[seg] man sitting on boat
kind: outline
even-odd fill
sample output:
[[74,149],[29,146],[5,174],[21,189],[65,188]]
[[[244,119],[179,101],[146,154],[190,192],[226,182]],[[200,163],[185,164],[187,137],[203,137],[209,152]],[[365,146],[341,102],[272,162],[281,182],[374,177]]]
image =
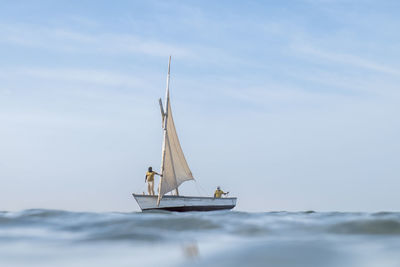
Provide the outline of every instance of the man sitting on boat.
[[158,175],[161,176],[160,174],[152,170],[152,167],[150,167],[149,166],[148,171],[145,176],[145,182],[149,183],[148,184],[148,194],[151,195],[155,195],[154,190],[154,175]]
[[216,192],[215,190],[214,197],[217,198],[221,198],[222,195],[226,195],[230,192],[226,192],[226,193],[221,190],[219,186],[218,185]]

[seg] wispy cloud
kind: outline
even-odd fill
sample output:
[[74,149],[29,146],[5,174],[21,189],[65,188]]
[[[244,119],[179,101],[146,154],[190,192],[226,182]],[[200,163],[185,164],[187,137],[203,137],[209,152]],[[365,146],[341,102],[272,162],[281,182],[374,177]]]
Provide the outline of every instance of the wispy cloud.
[[34,78],[49,80],[55,80],[61,82],[76,82],[81,83],[98,85],[105,86],[128,86],[134,88],[140,87],[146,85],[145,81],[141,78],[137,77],[133,77],[130,75],[110,71],[93,69],[68,69],[63,68],[59,69],[37,68],[33,68],[29,69],[22,69],[17,71],[22,75],[25,75]]
[[395,67],[373,61],[357,56],[353,54],[339,53],[330,51],[326,51],[310,46],[297,46],[295,49],[301,52],[309,55],[315,57],[325,60],[355,67],[362,68],[368,70],[374,71],[390,75],[400,76],[400,69]]
[[113,33],[102,32],[98,33],[93,33],[81,31],[76,31],[64,28],[54,28],[39,26],[26,25],[22,24],[14,25],[0,25],[0,34],[2,37],[0,43],[5,43],[22,46],[31,47],[54,50],[60,50],[66,52],[81,52],[86,53],[99,52],[111,54],[143,54],[153,56],[164,56],[172,53],[176,57],[189,57],[194,55],[189,49],[178,44],[161,41],[147,38],[133,34]]
[[[57,68],[35,67],[23,67],[21,68],[4,68],[0,69],[0,76],[2,79],[3,88],[11,88],[27,90],[37,88],[44,88],[47,86],[52,85],[54,89],[58,88],[73,87],[83,89],[86,87],[106,89],[107,88],[110,90],[117,88],[129,88],[133,91],[138,92],[139,88],[142,91],[147,88],[151,87],[151,74],[147,74],[139,76],[135,76],[117,71],[97,69],[93,68]],[[8,92],[11,90],[9,89],[4,92]]]

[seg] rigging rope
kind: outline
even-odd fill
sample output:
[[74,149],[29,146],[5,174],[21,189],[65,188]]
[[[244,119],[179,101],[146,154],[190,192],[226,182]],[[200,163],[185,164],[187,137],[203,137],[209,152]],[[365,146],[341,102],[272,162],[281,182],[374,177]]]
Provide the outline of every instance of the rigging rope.
[[199,188],[203,191],[203,196],[207,196],[207,191],[205,190],[204,189],[200,184],[198,181],[199,180],[194,180],[195,182],[196,189],[200,196],[201,195],[202,195],[199,191]]

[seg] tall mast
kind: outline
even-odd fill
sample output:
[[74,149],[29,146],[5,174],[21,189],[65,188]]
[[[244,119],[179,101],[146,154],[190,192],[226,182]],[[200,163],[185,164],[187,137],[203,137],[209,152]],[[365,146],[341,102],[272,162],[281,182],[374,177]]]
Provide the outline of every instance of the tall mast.
[[159,205],[161,200],[164,195],[175,190],[175,195],[180,195],[177,189],[183,182],[194,179],[186,160],[181,146],[178,137],[173,119],[170,101],[169,89],[170,79],[170,73],[171,57],[169,57],[168,71],[166,88],[165,105],[164,107],[161,99],[159,100],[162,117],[163,135],[161,171],[161,177],[158,192],[157,206]]
[[[165,97],[166,101],[164,109],[162,107],[162,103],[160,98],[160,105],[161,111],[163,118],[163,139],[162,152],[161,171],[161,175],[163,174],[164,170],[164,164],[166,149],[168,132],[167,131],[168,112],[169,98],[169,92],[170,72],[171,56],[169,57],[168,70],[167,78],[166,91],[166,95]],[[158,189],[158,199],[157,204],[158,206],[161,199],[161,196],[160,192],[163,179],[163,177],[161,177],[160,182]],[[176,189],[176,193],[178,196],[178,189]]]

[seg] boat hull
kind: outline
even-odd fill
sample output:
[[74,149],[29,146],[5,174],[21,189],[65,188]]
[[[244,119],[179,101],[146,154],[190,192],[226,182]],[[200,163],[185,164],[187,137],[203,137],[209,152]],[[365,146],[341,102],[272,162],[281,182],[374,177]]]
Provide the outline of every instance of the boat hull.
[[142,211],[151,210],[162,210],[182,212],[193,211],[203,211],[226,210],[230,210],[236,206],[236,198],[223,198],[203,197],[181,196],[165,196],[161,199],[159,207],[157,205],[157,196],[142,195],[134,194],[133,195]]

